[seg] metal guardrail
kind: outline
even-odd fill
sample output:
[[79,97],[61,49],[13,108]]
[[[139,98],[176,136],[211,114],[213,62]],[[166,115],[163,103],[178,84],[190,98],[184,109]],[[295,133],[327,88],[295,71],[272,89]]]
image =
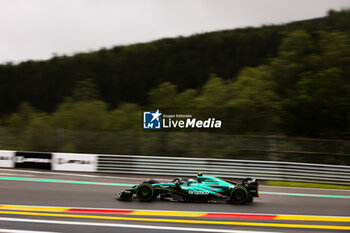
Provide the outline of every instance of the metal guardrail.
[[350,166],[332,165],[304,163],[269,161],[243,160],[215,159],[207,158],[164,157],[158,156],[105,155],[98,155],[98,171],[106,173],[119,173],[132,174],[153,175],[192,176],[198,172],[203,172],[206,174],[220,177],[233,178],[239,178],[254,177],[261,180],[295,181],[304,182],[312,182],[332,184],[350,185]]

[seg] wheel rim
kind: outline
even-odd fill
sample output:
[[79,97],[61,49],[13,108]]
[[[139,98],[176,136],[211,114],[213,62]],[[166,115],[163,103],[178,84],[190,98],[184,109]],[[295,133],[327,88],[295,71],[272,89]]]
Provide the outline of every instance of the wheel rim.
[[142,187],[140,191],[141,196],[147,198],[148,197],[150,193],[150,189],[147,187]]
[[236,190],[238,191],[234,192],[234,196],[236,200],[243,200],[245,196],[245,192],[244,194],[243,190]]
[[143,197],[147,197],[148,196],[150,192],[149,192],[148,188],[144,188],[141,190],[141,194]]
[[247,200],[247,192],[246,194],[245,190],[241,189],[237,189],[232,192],[232,200],[237,203],[242,203]]
[[148,201],[152,199],[153,195],[153,191],[151,187],[145,186],[141,186],[143,187],[139,187],[139,189],[137,191],[137,196],[139,199],[140,200],[144,201]]

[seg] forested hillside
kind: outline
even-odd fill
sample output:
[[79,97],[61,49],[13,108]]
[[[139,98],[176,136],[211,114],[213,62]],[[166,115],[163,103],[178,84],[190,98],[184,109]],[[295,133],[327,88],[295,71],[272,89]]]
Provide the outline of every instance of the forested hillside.
[[135,124],[139,117],[141,106],[151,106],[155,108],[173,108],[193,111],[203,118],[207,117],[214,112],[225,124],[220,132],[230,134],[274,134],[329,138],[350,138],[350,11],[339,12],[330,11],[327,17],[280,25],[212,32],[185,37],[162,39],[154,42],[123,46],[70,56],[58,56],[46,61],[28,61],[17,65],[11,64],[0,65],[0,113],[2,117],[2,125],[14,127],[50,127],[89,130],[116,130],[139,129],[141,125]]

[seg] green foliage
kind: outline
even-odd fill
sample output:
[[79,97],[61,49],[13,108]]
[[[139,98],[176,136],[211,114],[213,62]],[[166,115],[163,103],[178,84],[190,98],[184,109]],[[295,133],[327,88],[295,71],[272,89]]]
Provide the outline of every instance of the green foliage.
[[[48,61],[37,62],[29,61],[16,65],[13,64],[0,65],[0,87],[1,124],[15,129],[7,134],[6,145],[19,145],[18,148],[48,150],[50,147],[66,148],[68,151],[104,152],[117,151],[121,153],[163,153],[172,155],[182,153],[195,156],[204,152],[199,149],[189,152],[186,147],[206,148],[213,154],[217,152],[219,157],[224,157],[234,151],[239,153],[237,145],[242,141],[235,141],[224,137],[220,138],[223,144],[230,144],[229,148],[217,142],[212,142],[206,134],[201,135],[196,130],[183,131],[184,133],[174,133],[167,142],[161,135],[141,131],[142,110],[160,109],[162,112],[192,114],[196,118],[214,117],[223,121],[223,128],[214,132],[215,134],[293,135],[318,138],[350,138],[350,11],[330,12],[328,17],[297,22],[284,25],[213,32],[185,37],[165,39],[143,44],[118,47],[72,56],[55,57]],[[60,135],[65,142],[57,143],[51,135]],[[43,135],[35,135],[35,129],[42,129]],[[215,145],[221,147],[220,151],[210,151]],[[17,130],[21,129],[21,138],[16,138]],[[194,138],[203,137],[203,145]]]
[[67,101],[59,105],[58,109],[52,114],[51,121],[53,126],[59,128],[73,129],[80,130],[101,130],[106,129],[108,119],[107,112],[107,104],[101,101],[95,100],[79,102],[74,102],[68,99]]
[[95,85],[92,79],[84,79],[86,80],[79,81],[77,82],[74,90],[73,91],[72,99],[77,102],[84,101],[94,100],[99,99],[99,95]]
[[317,72],[307,72],[300,74],[300,78],[298,82],[297,81],[298,94],[296,97],[300,103],[304,103],[311,106],[317,105],[318,106],[326,106],[330,107],[335,106],[346,106],[350,104],[348,101],[350,96],[348,96],[350,89],[349,90],[350,85],[346,83],[346,80],[342,77],[341,72],[338,68],[330,68],[325,70]]
[[165,108],[171,106],[176,108],[179,104],[177,88],[176,85],[173,84],[169,82],[168,82],[160,84],[157,88],[156,88],[150,91],[149,96],[149,98],[151,106],[159,108]]
[[[38,116],[34,119],[28,127],[23,133],[23,146],[24,146],[26,150],[39,151],[46,151],[50,152],[54,146],[55,144],[55,134],[52,134],[53,131],[48,124],[46,119],[43,117]],[[38,134],[38,130],[40,130],[41,134]]]
[[196,99],[196,105],[198,108],[205,109],[219,108],[225,105],[225,103],[228,99],[230,94],[225,81],[221,78],[213,74],[212,74],[209,79],[204,85],[200,94]]
[[6,120],[6,124],[11,127],[27,127],[35,117],[36,113],[35,111],[30,104],[31,103],[25,102],[24,102],[19,106],[18,113],[14,113],[10,115],[8,119]]
[[322,56],[316,56],[319,60],[318,64],[321,67],[328,68],[333,67],[337,67],[342,70],[349,74],[350,53],[350,37],[348,33],[338,32],[332,32],[330,33],[320,33],[321,41],[320,39],[319,46],[321,51],[320,54]]
[[120,131],[125,130],[125,131],[130,130],[140,130],[143,123],[139,120],[142,119],[142,114],[141,110],[139,106],[135,104],[126,103],[122,103],[118,108],[111,111],[110,111],[109,115],[108,130],[116,130]]
[[[297,46],[300,55],[309,52],[310,45],[308,37],[314,38],[314,35],[321,31],[327,32],[338,31],[349,33],[350,11],[333,12],[325,18],[308,20],[282,25],[220,31],[194,35],[188,37],[168,38],[146,43],[124,46],[119,46],[88,53],[82,53],[71,56],[56,56],[47,61],[29,61],[18,64],[7,63],[0,66],[0,114],[10,114],[16,111],[20,103],[26,101],[40,111],[53,112],[66,96],[71,96],[76,83],[89,78],[96,86],[102,100],[108,103],[110,107],[115,107],[122,102],[129,102],[148,106],[147,95],[154,87],[166,82],[170,82],[177,86],[179,92],[189,89],[199,89],[207,80],[209,75],[214,73],[225,80],[233,78],[244,67],[255,67],[276,56],[282,40],[292,31],[305,31],[306,35],[295,35],[293,40],[285,41],[282,48],[290,51]],[[87,98],[81,95],[77,98]]]
[[282,42],[278,56],[271,61],[270,65],[273,78],[276,85],[275,89],[281,99],[282,107],[283,110],[282,115],[283,121],[281,125],[281,130],[288,135],[300,135],[310,137],[337,138],[348,138],[349,132],[349,126],[348,126],[350,110],[349,82],[350,72],[350,37],[348,33],[338,32],[328,32],[322,31],[318,32],[313,35],[305,31],[297,31],[289,34]]
[[301,74],[297,85],[298,94],[293,99],[294,108],[298,110],[299,115],[298,117],[304,121],[298,123],[305,127],[303,134],[333,138],[339,137],[343,133],[350,107],[350,85],[343,76],[342,72],[337,68],[331,68],[316,72],[306,72]]
[[233,109],[234,114],[232,118],[232,129],[238,133],[244,134],[269,133],[269,134],[278,133],[279,123],[280,122],[281,106],[279,97],[275,92],[275,85],[272,79],[270,71],[265,67],[259,67],[257,68],[246,68],[238,75],[236,81],[232,82],[229,88],[232,94],[230,101],[226,104]]

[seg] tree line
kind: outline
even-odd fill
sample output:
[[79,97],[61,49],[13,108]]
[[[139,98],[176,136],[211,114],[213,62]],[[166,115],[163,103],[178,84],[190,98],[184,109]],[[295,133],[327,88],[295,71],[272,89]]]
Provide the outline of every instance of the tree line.
[[141,118],[143,110],[155,109],[183,113],[191,113],[199,118],[214,117],[223,121],[223,128],[211,133],[234,134],[285,135],[324,138],[350,139],[350,11],[346,10],[338,12],[330,11],[327,17],[275,26],[265,26],[258,28],[249,28],[200,34],[185,38],[163,39],[155,42],[125,46],[118,46],[89,53],[83,53],[72,56],[58,56],[46,61],[29,61],[16,65],[8,63],[0,66],[0,101],[1,125],[16,128],[58,128],[74,130],[103,131],[142,130]]

